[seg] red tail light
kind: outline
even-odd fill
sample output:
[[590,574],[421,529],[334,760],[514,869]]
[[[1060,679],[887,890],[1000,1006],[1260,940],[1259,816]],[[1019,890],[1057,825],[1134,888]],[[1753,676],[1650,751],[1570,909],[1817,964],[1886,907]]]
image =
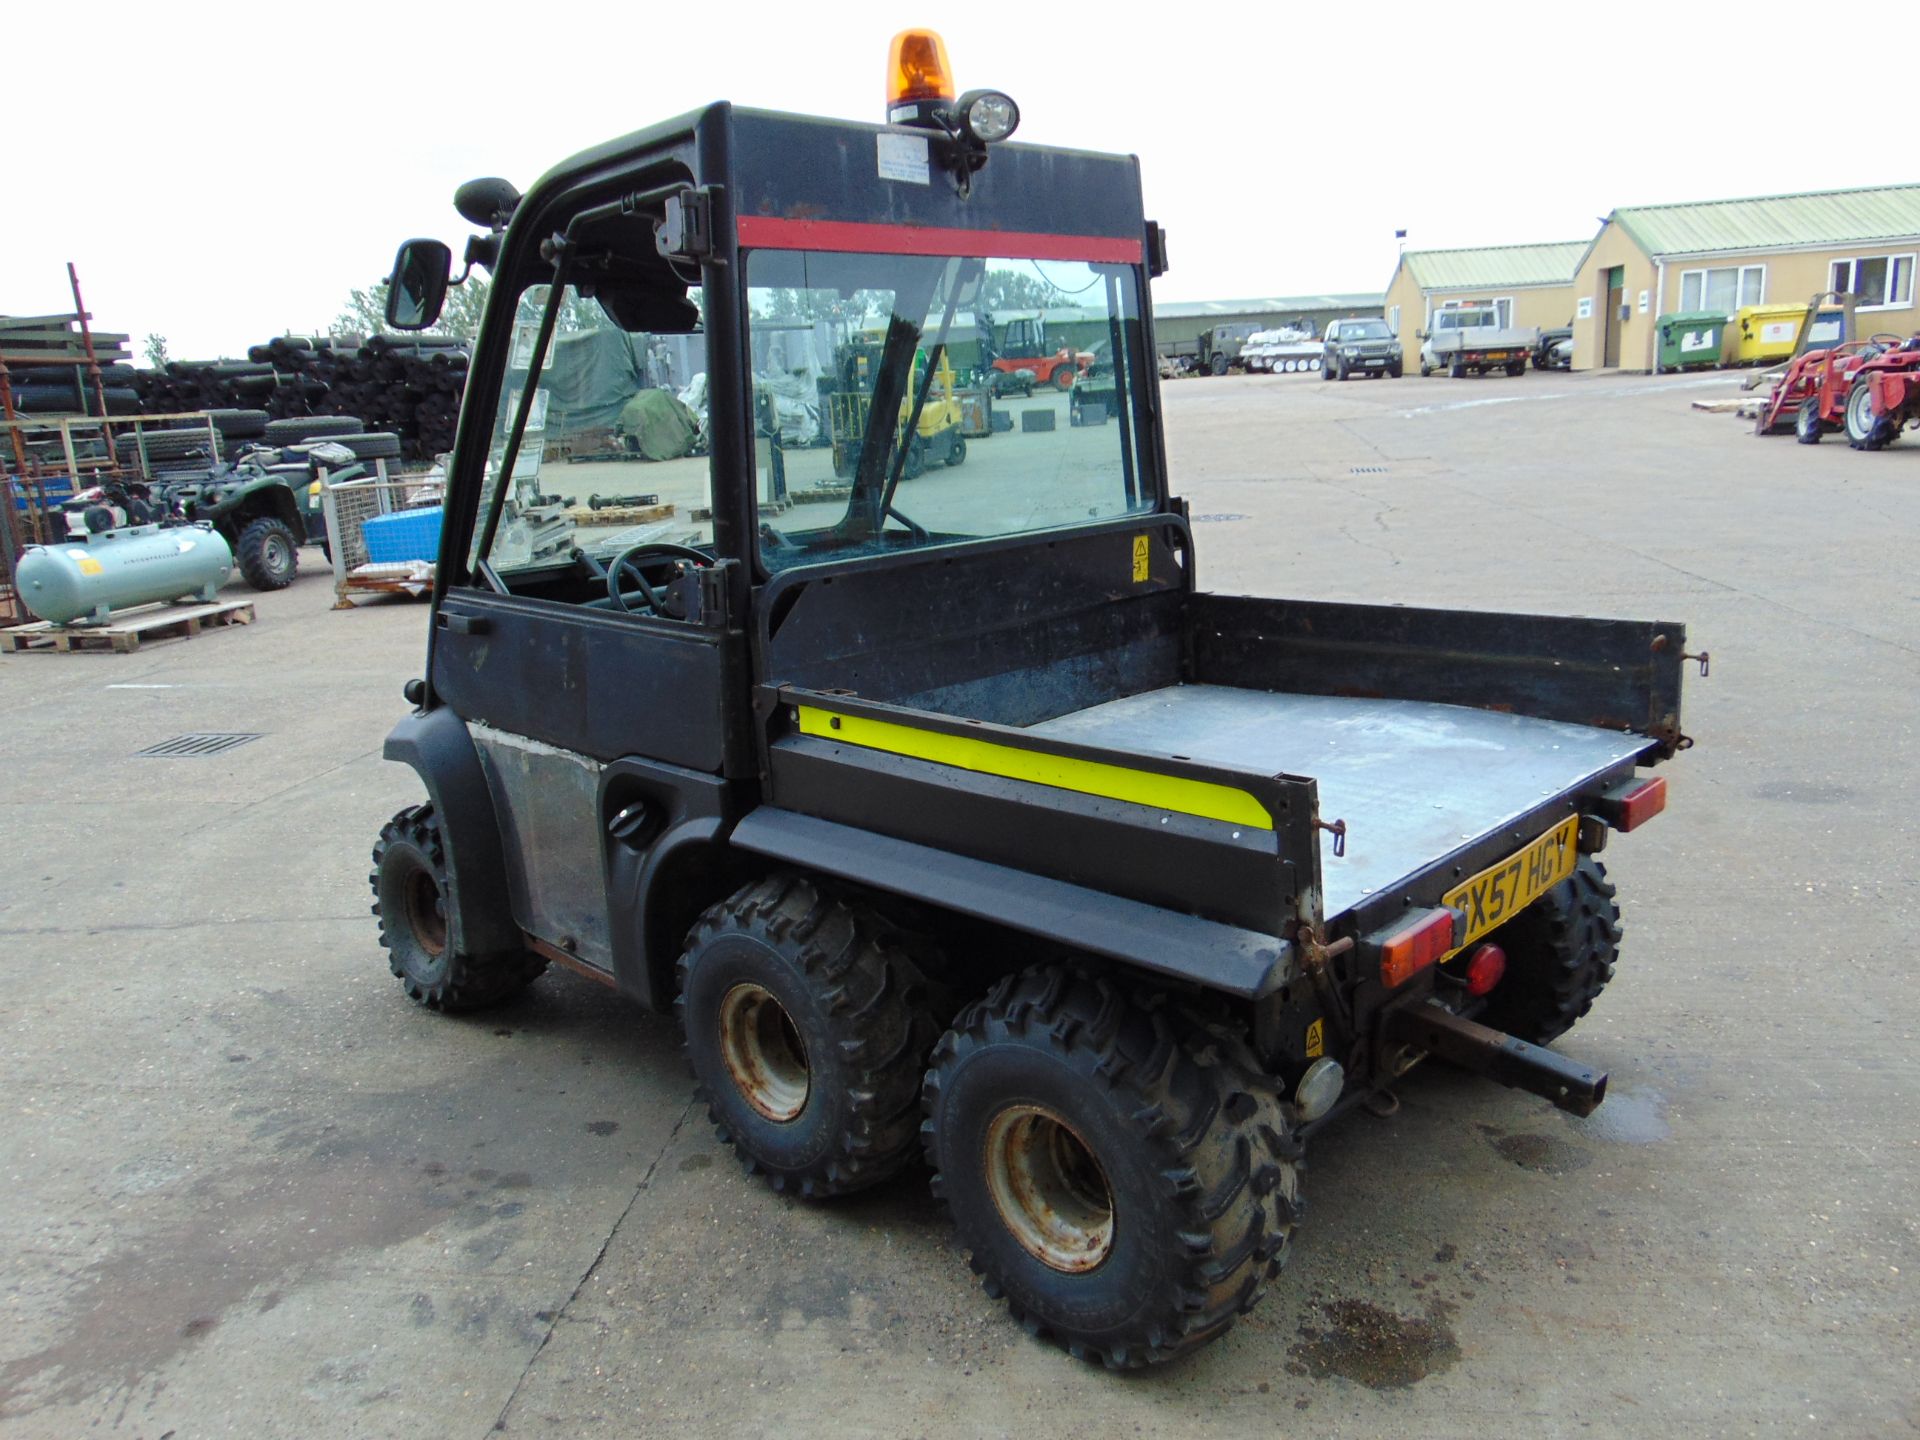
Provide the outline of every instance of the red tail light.
[[1475,997],[1484,996],[1499,984],[1504,975],[1507,961],[1504,950],[1496,944],[1488,943],[1478,947],[1470,957],[1466,971],[1466,986],[1469,994]]
[[1603,815],[1615,828],[1623,832],[1630,832],[1663,811],[1666,805],[1667,787],[1665,777],[1653,777],[1629,782],[1607,794]]

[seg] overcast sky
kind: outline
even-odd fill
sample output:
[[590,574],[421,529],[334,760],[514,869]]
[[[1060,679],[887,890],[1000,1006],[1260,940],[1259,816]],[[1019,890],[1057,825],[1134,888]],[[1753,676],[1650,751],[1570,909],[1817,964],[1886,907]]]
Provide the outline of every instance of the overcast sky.
[[240,6],[180,0],[74,8],[19,0],[4,22],[4,111],[15,118],[0,168],[0,314],[70,310],[64,262],[76,262],[97,329],[164,334],[176,359],[235,354],[278,333],[324,330],[349,290],[384,276],[397,241],[415,233],[463,243],[450,194],[463,179],[499,173],[522,187],[571,152],[713,100],[877,121],[888,38],[905,24],[941,28],[961,85],[1005,88],[1022,106],[1021,140],[1139,154],[1149,215],[1168,227],[1173,268],[1155,287],[1161,301],[1384,289],[1395,263],[1397,227],[1416,249],[1587,238],[1613,206],[1915,180],[1910,148],[1846,142],[1828,125],[1779,123],[1811,92],[1790,38],[1807,27],[1805,6],[1480,4],[1051,4],[1018,0],[915,8],[857,0],[825,4],[428,6],[313,0]]

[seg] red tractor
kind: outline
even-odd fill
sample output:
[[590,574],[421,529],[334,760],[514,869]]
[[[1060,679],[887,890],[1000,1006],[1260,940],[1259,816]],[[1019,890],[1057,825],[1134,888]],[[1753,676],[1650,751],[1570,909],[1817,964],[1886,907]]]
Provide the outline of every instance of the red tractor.
[[1910,340],[1884,333],[1824,349],[1809,350],[1794,359],[1757,417],[1756,429],[1761,435],[1782,433],[1791,427],[1802,444],[1817,444],[1825,434],[1844,430],[1854,448],[1882,449],[1906,424],[1920,417],[1920,335]]
[[1044,321],[1038,317],[1014,319],[1006,323],[991,362],[992,369],[1011,375],[1027,374],[1034,386],[1052,385],[1061,390],[1070,390],[1077,378],[1090,372],[1095,359],[1092,353],[1063,347],[1048,350]]
[[1898,346],[1866,362],[1856,370],[1846,403],[1845,426],[1850,445],[1862,450],[1880,450],[1892,441],[1909,425],[1920,423],[1920,333]]

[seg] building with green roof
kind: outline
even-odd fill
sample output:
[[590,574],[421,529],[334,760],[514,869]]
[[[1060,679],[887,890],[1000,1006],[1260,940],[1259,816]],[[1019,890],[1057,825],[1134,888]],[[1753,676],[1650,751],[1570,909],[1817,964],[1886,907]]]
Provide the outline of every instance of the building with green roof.
[[1920,183],[1623,208],[1611,212],[1577,261],[1574,278],[1574,368],[1653,369],[1658,318],[1664,314],[1709,312],[1730,317],[1747,305],[1805,306],[1816,293],[1839,290],[1856,296],[1856,332],[1910,335],[1920,329],[1920,311],[1915,308],[1915,260],[1920,251]]
[[1386,316],[1409,356],[1419,350],[1418,334],[1428,328],[1433,311],[1454,306],[1491,303],[1502,315],[1502,324],[1538,328],[1567,325],[1573,313],[1573,276],[1588,242],[1570,241],[1460,249],[1403,251],[1386,293]]

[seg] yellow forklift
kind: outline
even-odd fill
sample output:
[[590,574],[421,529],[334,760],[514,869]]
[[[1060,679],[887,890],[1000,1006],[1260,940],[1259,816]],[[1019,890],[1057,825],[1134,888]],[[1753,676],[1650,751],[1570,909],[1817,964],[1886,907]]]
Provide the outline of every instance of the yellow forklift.
[[[883,333],[864,333],[840,347],[836,354],[835,387],[826,397],[835,473],[843,479],[855,475],[871,409],[874,378],[886,342]],[[943,344],[933,352],[933,378],[907,448],[903,480],[917,479],[932,462],[956,468],[965,461],[967,446],[962,430],[963,408],[947,349]],[[927,350],[917,349],[906,395],[901,404],[895,444],[906,431],[913,397],[920,393],[929,362]]]

